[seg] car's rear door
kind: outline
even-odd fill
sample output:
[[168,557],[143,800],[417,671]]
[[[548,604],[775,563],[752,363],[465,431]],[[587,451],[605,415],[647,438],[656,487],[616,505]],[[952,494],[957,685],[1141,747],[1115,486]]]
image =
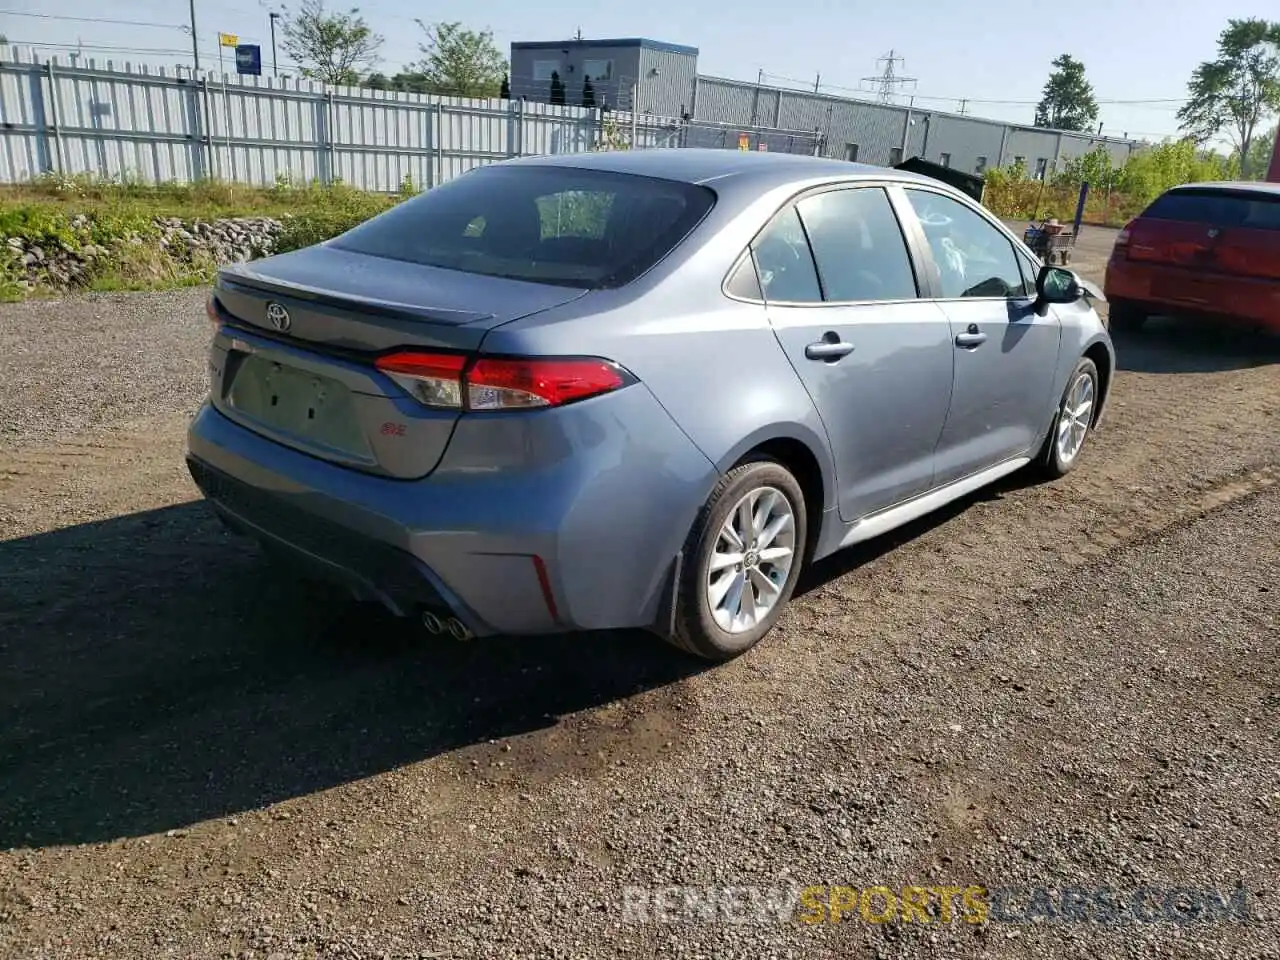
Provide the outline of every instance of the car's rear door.
[[949,319],[955,370],[950,408],[936,454],[935,486],[957,480],[1032,451],[1044,435],[1056,399],[1053,384],[1060,342],[1060,322],[1052,309],[1041,317],[1032,308],[1034,288],[1022,270],[1012,241],[991,219],[969,203],[926,186],[902,188],[923,237],[940,306]]
[[840,515],[848,521],[879,511],[928,490],[933,478],[933,453],[949,407],[953,358],[947,319],[937,306],[920,296],[905,238],[883,186],[857,185],[815,191],[788,205],[757,238],[753,249],[770,320],[778,339],[813,400],[829,436],[836,465]]

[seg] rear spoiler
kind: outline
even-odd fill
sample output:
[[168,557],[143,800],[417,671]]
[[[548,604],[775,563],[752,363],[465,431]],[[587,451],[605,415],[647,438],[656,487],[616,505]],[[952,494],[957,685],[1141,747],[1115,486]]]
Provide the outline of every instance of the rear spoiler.
[[914,156],[898,164],[893,168],[930,177],[954,187],[978,202],[982,202],[985,186],[985,178],[979,175],[966,173],[928,161],[919,156]]

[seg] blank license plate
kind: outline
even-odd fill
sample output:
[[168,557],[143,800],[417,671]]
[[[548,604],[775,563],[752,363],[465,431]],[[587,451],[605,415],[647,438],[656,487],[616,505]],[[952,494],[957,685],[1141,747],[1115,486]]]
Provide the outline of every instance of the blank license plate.
[[237,411],[274,431],[288,434],[304,442],[359,457],[370,455],[353,406],[352,395],[345,385],[330,378],[253,355],[241,358],[227,395],[227,403]]

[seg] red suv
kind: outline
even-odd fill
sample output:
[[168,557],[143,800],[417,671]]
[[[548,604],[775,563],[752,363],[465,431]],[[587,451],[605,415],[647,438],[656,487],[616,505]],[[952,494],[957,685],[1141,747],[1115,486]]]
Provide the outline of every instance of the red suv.
[[1280,332],[1280,184],[1260,183],[1200,184],[1176,187],[1163,194],[1120,232],[1107,266],[1105,284],[1112,330],[1141,328],[1148,315],[1159,313],[1190,313],[1220,318],[1251,327]]

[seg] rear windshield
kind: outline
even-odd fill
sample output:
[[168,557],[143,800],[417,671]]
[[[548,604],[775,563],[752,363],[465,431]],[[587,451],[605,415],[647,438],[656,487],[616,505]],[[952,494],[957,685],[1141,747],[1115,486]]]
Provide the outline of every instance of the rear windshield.
[[1218,190],[1175,190],[1162,195],[1142,214],[1144,218],[1200,223],[1224,227],[1232,226],[1262,229],[1280,230],[1280,195],[1273,196],[1259,192]]
[[568,167],[524,165],[479,168],[401,204],[333,240],[333,247],[386,258],[492,276],[585,288],[618,287],[645,272],[679,243],[710,209],[715,198],[711,190],[686,183]]

